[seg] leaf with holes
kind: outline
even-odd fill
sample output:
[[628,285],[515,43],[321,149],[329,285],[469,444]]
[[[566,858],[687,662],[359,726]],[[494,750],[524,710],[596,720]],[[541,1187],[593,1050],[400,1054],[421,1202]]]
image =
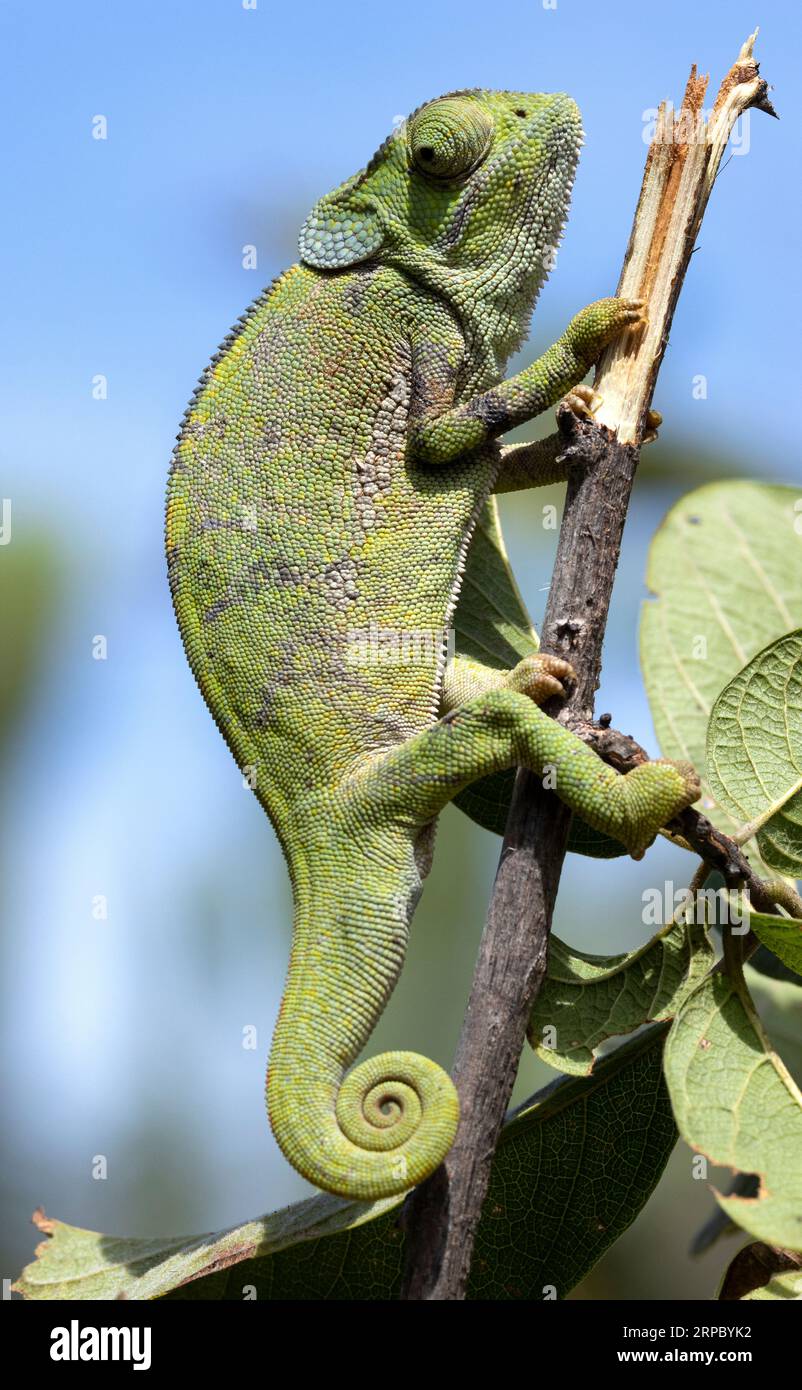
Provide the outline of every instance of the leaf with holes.
[[710,719],[707,738],[707,765],[710,784],[717,802],[742,824],[737,838],[743,843],[755,834],[763,862],[785,874],[795,876],[802,874],[802,629],[797,629],[772,642],[754,657],[723,690],[715,702]]
[[703,778],[703,811],[727,834],[738,828],[740,817],[717,803],[705,773],[706,728],[714,702],[725,685],[768,643],[802,624],[802,489],[742,481],[709,484],[686,495],[671,509],[652,541],[646,581],[656,597],[643,606],[641,625],[641,662],[653,720],[663,757],[690,759]]
[[766,1244],[802,1250],[802,1095],[780,1058],[772,1050],[742,977],[733,982],[726,974],[712,973],[685,999],[672,1026],[665,1050],[665,1074],[680,1134],[691,1147],[707,1156],[711,1163],[760,1177],[757,1198],[715,1195],[720,1205],[735,1223]]
[[719,1301],[764,1300],[802,1300],[802,1261],[798,1255],[791,1252],[777,1249],[762,1242],[754,1242],[745,1246],[735,1255],[725,1274],[718,1295]]

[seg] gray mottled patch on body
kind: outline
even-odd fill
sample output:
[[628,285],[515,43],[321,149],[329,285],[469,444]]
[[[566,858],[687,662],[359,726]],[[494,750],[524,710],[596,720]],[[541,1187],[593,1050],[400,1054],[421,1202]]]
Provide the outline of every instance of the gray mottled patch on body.
[[349,313],[357,317],[362,313],[371,284],[377,272],[378,267],[371,266],[370,268],[362,268],[356,269],[349,274],[343,287],[342,300],[343,308]]
[[175,596],[180,586],[181,576],[179,567],[181,559],[181,553],[177,544],[173,544],[167,548],[166,553],[168,577],[168,581],[171,593]]
[[[248,563],[245,572],[227,585],[225,592],[204,611],[201,619],[204,624],[211,623],[236,604],[247,603],[260,596],[267,589],[282,589],[293,588],[306,583],[308,578],[298,564],[281,557],[268,558],[260,557]],[[236,523],[228,522],[207,523],[211,529],[230,526],[234,529],[240,529]]]
[[378,406],[369,444],[364,457],[355,461],[354,499],[357,524],[363,536],[376,528],[379,520],[378,504],[389,493],[392,483],[393,467],[403,460],[405,453],[411,391],[411,363],[406,362],[396,368],[388,385],[386,394]]
[[294,687],[296,680],[294,665],[295,647],[287,647],[286,652],[286,660],[284,666],[274,672],[262,688],[259,709],[253,721],[254,726],[257,730],[266,728],[270,726],[272,708],[277,694],[283,689]]
[[208,420],[188,419],[182,430],[182,438],[193,441],[224,440],[228,430],[229,418],[223,413]]
[[356,562],[349,557],[328,564],[324,573],[324,593],[328,602],[341,611],[346,609],[359,597],[359,590],[357,585],[358,569]]
[[226,611],[235,604],[241,601],[241,596],[229,595],[216,601],[205,610],[202,616],[202,623],[207,624],[213,622]]
[[415,348],[412,379],[412,396],[409,413],[417,418],[430,412],[445,409],[452,405],[457,373],[449,358],[448,348],[441,344],[425,342]]
[[370,704],[375,692],[373,684],[359,674],[359,669],[347,658],[347,642],[339,631],[321,627],[305,632],[303,642],[287,641],[282,646],[280,660],[261,689],[259,710],[253,722],[257,729],[268,728],[274,716],[276,699],[283,690],[290,689],[301,696],[306,687],[310,688],[316,698],[325,689],[334,709],[339,705],[346,715],[358,718],[361,727],[376,727],[382,732],[373,734],[377,745],[384,746],[407,736],[409,731],[397,724],[398,717],[391,711],[370,713]]
[[274,454],[278,452],[280,448],[282,440],[282,432],[280,426],[274,422],[268,422],[262,429],[261,434],[260,443],[269,453]]

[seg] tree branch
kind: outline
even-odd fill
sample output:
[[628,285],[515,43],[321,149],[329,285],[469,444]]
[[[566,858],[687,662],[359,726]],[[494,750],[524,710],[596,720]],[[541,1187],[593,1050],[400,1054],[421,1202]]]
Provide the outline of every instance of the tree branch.
[[[766,882],[756,874],[740,845],[714,826],[705,815],[690,807],[664,827],[667,838],[695,852],[709,868],[720,872],[727,888],[746,888],[749,893],[749,902],[760,912],[774,913],[779,891],[787,894],[787,886]],[[649,759],[646,751],[630,737],[599,723],[568,719],[569,727],[598,752],[600,757],[624,774]]]
[[[580,421],[565,406],[557,413],[571,467],[554,571],[543,627],[542,650],[571,660],[579,678],[559,717],[592,720],[593,700],[600,676],[602,646],[629,499],[656,379],[673,314],[707,200],[732,126],[750,105],[772,111],[752,56],[755,34],[746,43],[721,88],[709,122],[703,122],[702,105],[707,82],[692,69],[683,104],[676,116],[662,105],[617,293],[648,302],[649,322],[645,330],[606,350],[595,382],[604,399],[595,422]],[[453,1072],[462,1110],[456,1140],[443,1166],[409,1198],[405,1210],[407,1268],[402,1298],[417,1300],[463,1299],[474,1240],[495,1149],[523,1047],[527,1020],[546,973],[549,930],[568,837],[570,813],[532,774],[519,769],[491,902]]]

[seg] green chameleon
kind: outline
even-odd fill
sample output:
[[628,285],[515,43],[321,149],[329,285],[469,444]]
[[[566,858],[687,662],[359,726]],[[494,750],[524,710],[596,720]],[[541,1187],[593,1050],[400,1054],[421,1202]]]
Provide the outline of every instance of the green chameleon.
[[[532,653],[505,671],[450,652],[448,637],[476,522],[492,532],[491,494],[557,479],[556,449],[543,444],[499,448],[497,437],[542,412],[579,383],[607,343],[643,316],[640,302],[607,297],[582,310],[540,360],[506,380],[504,366],[521,343],[565,219],[582,136],[578,107],[565,95],[476,91],[455,92],[421,107],[387,139],[364,170],[315,205],[300,234],[300,260],[254,302],[205,371],[183,422],[168,486],[167,549],[173,600],[189,662],[214,719],[278,833],[291,875],[295,916],[288,977],[270,1054],[266,1094],[273,1134],[290,1163],[320,1188],[362,1199],[384,1197],[418,1184],[443,1160],[454,1138],[459,1109],[454,1085],[440,1066],[412,1052],[390,1052],[349,1068],[370,1037],[403,965],[411,916],[431,861],[434,821],[446,803],[477,781],[519,764],[551,775],[558,794],[589,825],[640,855],[662,825],[699,795],[697,779],[689,765],[651,762],[622,777],[538,707],[573,675],[565,660]],[[515,586],[499,547],[494,561],[504,583]]]

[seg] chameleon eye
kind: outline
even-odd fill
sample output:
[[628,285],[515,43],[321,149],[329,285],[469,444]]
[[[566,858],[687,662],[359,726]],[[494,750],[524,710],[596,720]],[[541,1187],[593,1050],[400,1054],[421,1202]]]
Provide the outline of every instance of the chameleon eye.
[[489,112],[478,101],[462,98],[445,98],[422,109],[410,122],[408,137],[411,160],[415,168],[435,179],[445,181],[463,178],[473,171],[483,160],[489,149],[493,133],[493,121]]

